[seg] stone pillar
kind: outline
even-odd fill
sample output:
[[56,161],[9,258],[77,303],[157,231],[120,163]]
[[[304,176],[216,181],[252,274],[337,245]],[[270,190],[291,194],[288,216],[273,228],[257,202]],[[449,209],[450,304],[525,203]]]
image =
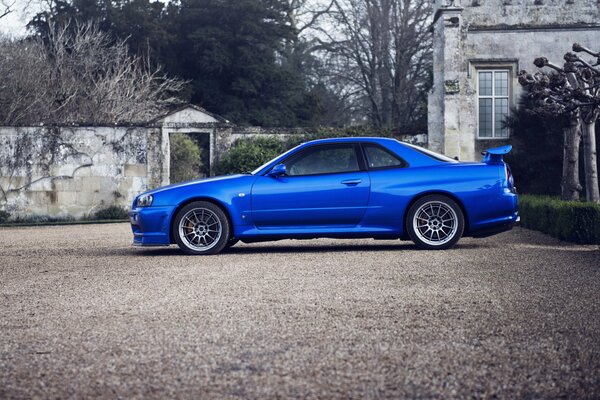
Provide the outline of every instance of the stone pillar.
[[428,100],[429,107],[428,124],[428,146],[432,150],[444,153],[451,157],[461,157],[460,135],[461,131],[460,121],[461,101],[461,94],[464,90],[463,73],[460,72],[465,69],[462,53],[462,7],[456,5],[452,2],[444,4],[437,0],[433,26],[433,62],[434,68],[433,87]]
[[164,126],[160,129],[161,140],[160,145],[160,149],[162,156],[162,165],[161,182],[161,186],[170,184],[170,129]]
[[210,175],[213,176],[215,172],[214,169],[216,165],[224,154],[226,154],[230,147],[231,147],[233,126],[231,124],[221,123],[215,125],[211,134],[210,164]]

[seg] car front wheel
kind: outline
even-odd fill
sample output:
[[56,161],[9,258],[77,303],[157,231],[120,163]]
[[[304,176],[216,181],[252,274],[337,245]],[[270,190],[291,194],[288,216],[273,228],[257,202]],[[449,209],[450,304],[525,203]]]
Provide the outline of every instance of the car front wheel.
[[207,255],[216,254],[222,251],[227,245],[229,241],[230,226],[227,217],[221,208],[212,203],[203,201],[199,201],[188,204],[184,207],[176,214],[173,225],[173,236],[177,244],[185,253],[195,255]]
[[460,207],[454,200],[442,195],[428,195],[417,200],[411,207],[408,213],[406,224],[410,238],[419,247],[425,249],[446,249],[452,247],[462,236],[464,229],[464,217]]

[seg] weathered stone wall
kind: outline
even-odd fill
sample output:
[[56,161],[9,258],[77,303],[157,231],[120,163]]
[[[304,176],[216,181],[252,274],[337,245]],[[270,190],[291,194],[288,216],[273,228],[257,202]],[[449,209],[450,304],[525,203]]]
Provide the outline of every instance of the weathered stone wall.
[[462,0],[458,0],[453,3],[464,7],[463,17],[471,28],[481,28],[486,27],[497,28],[555,26],[553,27],[580,25],[597,25],[598,7],[598,0]]
[[165,161],[161,149],[163,142],[161,128],[101,127],[88,128],[82,127],[0,127],[0,209],[7,211],[14,217],[29,217],[37,215],[81,218],[110,205],[129,206],[135,196],[141,191],[164,184],[164,173]]
[[[211,170],[222,155],[227,153],[236,140],[264,135],[282,138],[308,133],[304,128],[278,128],[238,127],[227,122],[205,121],[201,114],[199,123],[187,117],[168,121],[161,120],[144,127],[0,127],[0,210],[9,212],[12,218],[24,218],[39,216],[79,218],[89,216],[99,210],[112,205],[128,208],[136,195],[146,190],[168,184],[170,152],[169,138],[171,133],[203,134],[209,135],[209,153]],[[427,141],[427,135],[416,135],[400,139],[423,146]]]
[[522,90],[517,80],[517,72],[522,69],[533,71],[537,69],[533,64],[533,59],[542,55],[559,64],[563,63],[563,56],[575,41],[593,49],[600,41],[600,3],[596,0],[483,0],[455,1],[451,4],[446,1],[437,1],[434,28],[434,84],[429,99],[428,129],[429,133],[429,147],[433,150],[443,152],[452,157],[457,156],[462,160],[477,160],[481,150],[510,142],[510,139],[477,139],[477,68],[500,68],[510,70],[510,104],[517,107]]

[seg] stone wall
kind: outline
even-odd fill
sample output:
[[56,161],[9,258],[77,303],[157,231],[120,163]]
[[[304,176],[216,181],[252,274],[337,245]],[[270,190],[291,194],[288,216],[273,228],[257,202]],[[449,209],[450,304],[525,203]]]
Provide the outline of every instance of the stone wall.
[[[97,211],[112,205],[128,208],[137,194],[169,183],[170,137],[171,133],[204,134],[209,135],[209,153],[211,169],[237,140],[259,136],[273,136],[281,138],[309,133],[303,128],[277,128],[239,127],[227,122],[195,122],[186,117],[177,121],[156,121],[145,127],[0,127],[0,211],[8,211],[12,218],[29,218],[36,216],[59,218],[79,218],[91,216]],[[400,138],[413,144],[424,145],[427,141],[427,135],[416,135]]]
[[128,207],[135,196],[142,191],[165,184],[163,171],[165,162],[161,148],[163,140],[160,128],[104,127],[87,128],[83,127],[0,127],[0,208],[10,213],[12,217],[29,217],[36,215],[79,218],[90,215],[98,210],[113,204]]

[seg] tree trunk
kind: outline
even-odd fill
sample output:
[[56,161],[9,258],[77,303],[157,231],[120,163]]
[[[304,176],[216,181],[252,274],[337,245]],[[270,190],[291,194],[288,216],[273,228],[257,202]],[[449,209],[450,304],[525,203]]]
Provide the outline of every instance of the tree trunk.
[[561,188],[561,196],[563,200],[579,200],[581,190],[582,190],[579,179],[579,149],[581,138],[581,134],[579,118],[571,119],[571,124],[564,128],[564,142],[563,165]]
[[600,203],[600,193],[598,179],[598,171],[596,151],[596,147],[595,128],[596,118],[592,118],[588,121],[583,121],[583,143],[584,157],[585,177],[586,197],[587,201]]

